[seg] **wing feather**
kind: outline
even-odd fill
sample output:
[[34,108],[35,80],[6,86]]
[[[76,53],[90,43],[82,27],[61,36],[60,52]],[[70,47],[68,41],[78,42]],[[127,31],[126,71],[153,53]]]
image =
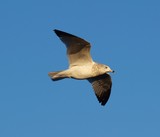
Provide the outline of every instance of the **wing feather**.
[[110,96],[111,92],[112,82],[111,78],[109,74],[104,74],[96,77],[90,78],[87,80],[91,83],[96,95],[98,100],[101,104],[102,105],[104,106],[107,102]]
[[89,42],[88,42],[83,39],[68,33],[58,30],[54,30],[57,35],[62,41],[65,44],[67,48],[67,54],[69,61],[70,67],[77,65],[83,65],[87,63],[92,63],[92,59],[90,53],[90,47],[91,47]]

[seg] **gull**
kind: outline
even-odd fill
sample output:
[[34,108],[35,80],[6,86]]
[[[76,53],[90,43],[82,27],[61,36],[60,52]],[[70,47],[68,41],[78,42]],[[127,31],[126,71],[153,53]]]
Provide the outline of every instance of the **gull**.
[[90,43],[83,39],[74,35],[55,29],[54,31],[56,34],[65,45],[67,49],[67,54],[69,62],[69,65],[68,69],[60,71],[53,72],[49,72],[48,74],[50,78],[54,81],[60,80],[66,78],[71,78],[79,80],[87,80],[91,83],[93,88],[95,92],[95,94],[100,104],[103,106],[106,104],[110,96],[112,84],[111,76],[107,73],[114,72],[109,66],[102,64],[97,63],[93,61],[91,56],[90,54],[90,50],[91,46]]

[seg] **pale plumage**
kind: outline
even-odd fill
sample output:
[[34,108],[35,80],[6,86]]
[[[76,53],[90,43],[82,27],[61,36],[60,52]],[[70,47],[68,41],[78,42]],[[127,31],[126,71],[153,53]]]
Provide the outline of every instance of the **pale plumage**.
[[92,85],[96,95],[101,105],[105,105],[109,98],[111,92],[112,82],[111,78],[109,74],[106,73],[111,72],[113,72],[114,71],[109,68],[111,67],[101,64],[97,63],[93,61],[90,54],[90,50],[91,46],[89,42],[88,42],[83,39],[68,33],[58,30],[54,30],[57,35],[62,41],[66,46],[67,50],[67,54],[69,61],[69,67],[67,70],[54,72],[50,72],[49,75],[53,81],[61,80],[62,79],[66,78],[83,79],[87,79]]

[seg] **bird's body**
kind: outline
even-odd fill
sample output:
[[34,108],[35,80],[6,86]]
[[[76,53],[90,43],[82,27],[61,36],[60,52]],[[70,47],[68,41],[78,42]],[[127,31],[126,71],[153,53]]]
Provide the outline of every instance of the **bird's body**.
[[54,73],[50,72],[49,74],[51,77],[51,74],[52,76],[52,78],[56,80],[56,78],[64,77],[67,78],[72,78],[76,79],[81,80],[94,77],[101,75],[105,73],[105,70],[99,68],[103,67],[102,66],[102,64],[99,64],[94,62],[92,63],[81,66],[73,66],[66,70],[61,71],[59,72],[55,75],[53,75],[52,74]]
[[92,85],[95,91],[95,93],[99,101],[102,105],[105,105],[109,98],[111,90],[112,83],[111,78],[107,73],[109,72],[113,72],[110,68],[109,66],[102,64],[97,63],[93,61],[90,55],[90,44],[86,41],[78,37],[68,33],[57,30],[55,30],[55,32],[59,38],[63,41],[67,48],[67,55],[69,59],[69,68],[65,70],[61,71],[54,72],[50,72],[49,75],[53,81],[62,80],[60,79],[68,78],[72,78],[80,80],[87,79]]
[[79,80],[85,79],[91,77],[92,73],[91,74],[92,70],[92,65],[88,64],[89,65],[79,66],[74,66],[68,69],[68,70],[70,73],[70,77],[76,79],[81,79]]

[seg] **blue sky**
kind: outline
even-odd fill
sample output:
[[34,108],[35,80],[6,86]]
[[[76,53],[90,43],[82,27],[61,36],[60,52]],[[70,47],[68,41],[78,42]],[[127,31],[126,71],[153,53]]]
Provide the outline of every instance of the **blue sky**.
[[[129,1],[123,0],[103,1],[83,0],[79,1],[75,0],[44,0],[29,0],[25,1],[15,0],[1,0],[0,5],[0,71],[0,137],[55,137],[62,137],[66,136],[71,137],[95,137],[106,136],[113,137],[117,136],[130,137],[140,136],[151,137],[160,137],[160,90],[159,86],[160,66],[160,2],[155,0],[139,0]],[[48,76],[48,72],[53,71],[66,69],[68,66],[65,47],[52,30],[59,29],[81,37],[89,41],[92,45],[91,53],[95,61],[108,65],[117,72],[112,74],[113,84],[111,96],[108,102],[104,108],[98,103],[91,86],[87,81],[79,81],[68,79],[56,82],[52,82]]]

